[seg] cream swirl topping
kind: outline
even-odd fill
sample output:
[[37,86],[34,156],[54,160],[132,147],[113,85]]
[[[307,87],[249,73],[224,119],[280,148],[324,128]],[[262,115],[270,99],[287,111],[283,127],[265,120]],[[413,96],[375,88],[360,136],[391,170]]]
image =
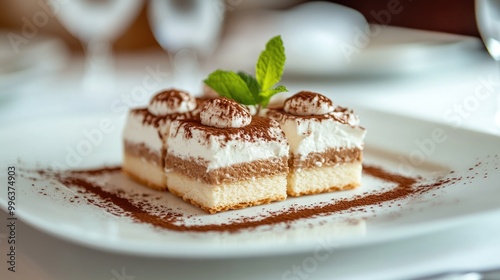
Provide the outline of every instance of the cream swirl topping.
[[321,115],[328,114],[334,111],[334,105],[330,99],[325,96],[318,93],[307,91],[301,91],[296,94],[285,100],[284,105],[284,111],[291,114],[298,115],[306,116],[317,115]]
[[358,126],[360,122],[359,118],[353,111],[343,107],[338,106],[335,109],[332,113],[330,113],[338,122],[350,125],[351,126]]
[[192,95],[187,92],[175,89],[169,89],[155,95],[151,100],[148,107],[148,111],[153,114],[157,116],[162,116],[179,113],[177,114],[185,113],[189,112],[195,109],[197,105],[196,100]]
[[249,111],[241,105],[234,101],[226,98],[216,98],[207,100],[204,104],[200,114],[201,123],[204,125],[209,126],[220,128],[238,128],[246,126],[251,123],[252,117]]

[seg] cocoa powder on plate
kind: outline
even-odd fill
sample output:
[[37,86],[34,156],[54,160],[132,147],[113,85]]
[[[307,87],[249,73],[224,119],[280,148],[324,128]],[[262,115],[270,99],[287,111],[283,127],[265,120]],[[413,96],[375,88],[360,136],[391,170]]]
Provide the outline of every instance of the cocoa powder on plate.
[[235,232],[267,225],[288,224],[298,220],[348,211],[358,211],[360,207],[375,206],[387,202],[395,202],[413,196],[420,195],[427,192],[460,179],[461,178],[446,178],[435,182],[424,184],[418,179],[389,172],[379,167],[364,164],[363,173],[397,185],[393,188],[376,192],[368,192],[348,198],[332,200],[327,202],[311,205],[295,206],[287,209],[276,211],[260,219],[253,217],[241,218],[222,224],[187,225],[178,222],[183,215],[172,211],[161,215],[150,212],[151,206],[144,202],[138,203],[135,198],[122,196],[118,193],[106,190],[106,186],[93,182],[90,178],[107,174],[121,174],[121,167],[74,171],[63,171],[37,170],[42,177],[55,179],[68,188],[76,188],[82,192],[104,201],[104,203],[96,203],[94,199],[86,199],[90,203],[96,205],[113,214],[117,215],[116,208],[121,209],[119,215],[127,216],[136,222],[148,224],[152,226],[169,230],[184,232]]

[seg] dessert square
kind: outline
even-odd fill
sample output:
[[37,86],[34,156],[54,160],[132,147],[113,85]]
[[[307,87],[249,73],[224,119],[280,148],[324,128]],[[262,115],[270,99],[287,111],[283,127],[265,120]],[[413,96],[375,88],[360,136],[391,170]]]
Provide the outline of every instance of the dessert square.
[[290,147],[289,171],[287,191],[289,196],[297,196],[357,188],[361,182],[362,164],[364,141],[366,130],[359,125],[359,120],[352,110],[335,105],[326,97],[317,93],[303,91],[296,94],[286,100],[281,108],[270,109],[266,112],[267,116],[279,122],[288,140]]
[[133,109],[129,111],[123,133],[124,148],[123,171],[132,178],[142,184],[154,189],[161,190],[167,190],[165,170],[164,172],[166,148],[166,141],[172,121],[179,118],[189,119],[198,117],[199,113],[199,105],[204,101],[196,99],[186,92],[173,89],[170,89],[159,93],[153,97],[148,107],[144,108]]
[[221,98],[206,101],[200,113],[200,119],[173,120],[167,142],[167,150],[165,168],[167,172],[167,182],[170,192],[197,206],[210,213],[242,208],[286,199],[287,193],[286,187],[287,183],[289,147],[284,134],[277,122],[266,117],[251,116],[245,108],[232,100]]

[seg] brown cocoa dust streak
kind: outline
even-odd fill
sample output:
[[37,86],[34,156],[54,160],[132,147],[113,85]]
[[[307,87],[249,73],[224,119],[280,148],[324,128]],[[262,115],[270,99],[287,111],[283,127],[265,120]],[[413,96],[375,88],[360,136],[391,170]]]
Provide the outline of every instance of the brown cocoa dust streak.
[[[97,176],[109,173],[121,172],[121,167],[79,171],[51,172],[39,170],[39,175],[55,178],[65,186],[70,187],[83,188],[85,192],[98,197],[122,209],[125,215],[131,218],[136,222],[149,224],[157,227],[175,231],[188,232],[206,232],[210,231],[221,232],[237,232],[246,229],[252,229],[265,225],[288,224],[297,220],[349,210],[354,208],[381,204],[385,202],[403,199],[415,195],[424,193],[449,182],[449,180],[443,180],[427,185],[417,185],[417,179],[388,172],[378,167],[364,165],[363,170],[365,174],[396,184],[396,187],[385,191],[373,193],[367,193],[348,199],[333,200],[330,202],[317,205],[287,209],[271,213],[271,215],[258,220],[253,217],[239,219],[225,224],[189,225],[179,224],[178,220],[164,218],[150,213],[140,206],[136,205],[132,199],[125,198],[105,190],[101,185],[85,180],[84,176]],[[107,205],[98,205],[106,210]]]

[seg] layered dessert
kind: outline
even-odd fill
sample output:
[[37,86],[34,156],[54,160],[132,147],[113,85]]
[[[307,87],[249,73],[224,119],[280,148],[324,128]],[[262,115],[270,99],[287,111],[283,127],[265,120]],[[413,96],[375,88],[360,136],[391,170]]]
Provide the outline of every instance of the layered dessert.
[[159,190],[167,190],[165,170],[166,138],[169,133],[172,121],[178,119],[190,119],[199,117],[199,111],[202,101],[195,98],[190,94],[184,91],[173,89],[169,89],[156,94],[151,100],[147,108],[130,109],[123,134],[124,148],[123,171],[133,179],[149,187]]
[[232,100],[224,98],[215,98],[205,102],[201,110],[199,119],[178,119],[172,122],[167,141],[167,148],[165,168],[167,175],[167,183],[171,192],[178,196],[210,213],[214,213],[231,209],[237,209],[287,199],[287,182],[289,147],[284,133],[276,121],[265,117],[252,116],[246,108]]
[[361,181],[363,150],[366,131],[363,127],[359,126],[359,119],[353,111],[346,108],[334,105],[330,99],[318,93],[307,91],[302,91],[286,99],[282,107],[268,110],[265,114],[269,117],[279,122],[288,140],[290,147],[289,171],[287,191],[289,196],[297,196],[342,190],[353,189],[360,185]]

